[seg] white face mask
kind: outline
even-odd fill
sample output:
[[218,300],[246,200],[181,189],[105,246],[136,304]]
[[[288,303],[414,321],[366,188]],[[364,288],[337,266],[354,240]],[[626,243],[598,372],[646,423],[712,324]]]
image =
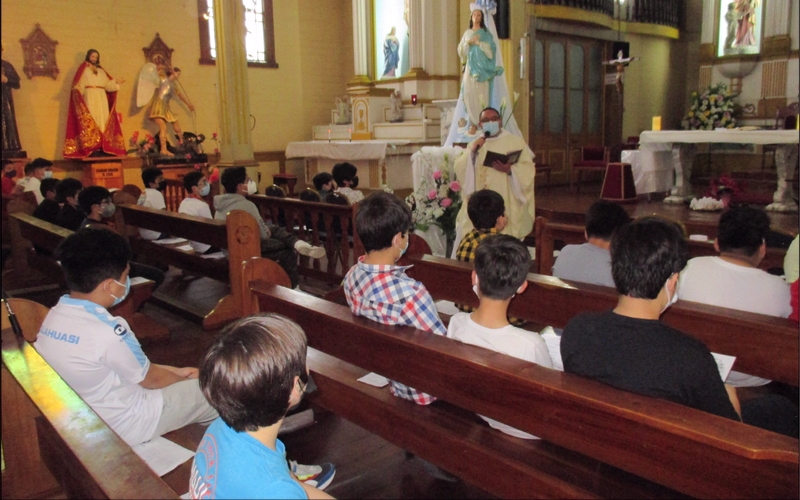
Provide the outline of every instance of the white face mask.
[[400,249],[400,255],[398,256],[398,260],[405,254],[409,246],[410,242],[410,234],[407,238],[406,242],[405,247],[401,248],[399,246],[395,245],[396,247]]
[[472,289],[476,296],[480,299],[479,288],[479,282],[477,277],[476,276],[474,286],[473,284]]
[[661,312],[662,313],[668,309],[671,306],[677,302],[678,298],[678,288],[676,283],[675,291],[674,295],[671,295],[667,286],[668,282],[666,282],[664,287],[667,294],[668,300]]
[[250,179],[247,184],[247,194],[250,195],[255,194],[257,191],[257,186],[255,182],[251,179]]

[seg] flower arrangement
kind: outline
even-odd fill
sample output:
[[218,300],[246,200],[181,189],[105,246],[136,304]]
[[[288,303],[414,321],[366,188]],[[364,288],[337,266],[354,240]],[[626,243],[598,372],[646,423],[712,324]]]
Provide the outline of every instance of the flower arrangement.
[[682,121],[682,125],[685,130],[712,130],[716,128],[735,128],[736,120],[734,116],[735,106],[732,96],[723,82],[711,86],[700,94],[693,92],[691,97],[692,103],[687,114]]
[[742,192],[745,187],[744,183],[736,180],[729,174],[722,174],[719,178],[711,180],[708,192],[707,191],[706,196],[710,196],[720,200],[725,194],[733,197]]
[[[425,232],[432,224],[440,227],[449,241],[455,240],[456,217],[462,205],[461,193],[461,184],[455,180],[451,180],[447,168],[433,171],[430,181],[426,176],[422,181],[417,191],[409,195],[406,200],[412,210],[413,222],[416,228]],[[448,166],[448,155],[444,155],[444,166]]]
[[127,154],[135,153],[142,157],[144,157],[158,153],[158,149],[155,144],[155,138],[147,132],[144,138],[140,139],[140,131],[135,131],[129,140],[132,149],[125,150]]

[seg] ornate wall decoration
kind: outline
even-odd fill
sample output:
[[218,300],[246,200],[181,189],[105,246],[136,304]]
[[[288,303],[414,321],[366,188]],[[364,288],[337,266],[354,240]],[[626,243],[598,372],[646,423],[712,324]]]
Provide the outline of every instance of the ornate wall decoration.
[[23,71],[30,80],[35,76],[50,76],[55,80],[59,72],[56,62],[55,47],[58,42],[50,38],[41,28],[38,22],[28,38],[19,39],[23,49],[24,61]]
[[161,38],[159,33],[156,33],[155,37],[149,46],[142,49],[143,50],[146,62],[150,62],[158,66],[166,66],[172,68],[171,57],[174,50],[166,45],[166,44]]

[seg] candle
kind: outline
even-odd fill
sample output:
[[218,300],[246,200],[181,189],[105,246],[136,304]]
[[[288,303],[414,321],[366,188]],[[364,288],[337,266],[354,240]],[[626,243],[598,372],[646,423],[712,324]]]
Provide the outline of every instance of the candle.
[[329,129],[327,130],[328,138],[329,143],[331,140],[331,129]]
[[411,97],[411,101],[412,105],[416,105],[417,103],[417,96],[416,94],[412,94]]
[[348,133],[350,141],[351,143],[352,141],[352,129],[350,128],[348,128]]

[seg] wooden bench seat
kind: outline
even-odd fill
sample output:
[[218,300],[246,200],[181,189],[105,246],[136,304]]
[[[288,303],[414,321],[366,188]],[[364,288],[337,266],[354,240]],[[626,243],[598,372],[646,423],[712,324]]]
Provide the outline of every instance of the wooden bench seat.
[[[299,270],[301,274],[333,282],[339,281],[365,251],[357,235],[350,236],[355,225],[355,215],[358,205],[346,206],[288,198],[282,198],[260,195],[251,195],[246,197],[257,206],[263,219],[277,224],[280,212],[285,215],[285,229],[297,237],[316,246],[325,245],[327,260],[327,268],[322,270],[318,259],[301,259]],[[309,227],[305,224],[309,219],[311,223]],[[339,227],[334,223],[339,222]]]
[[[604,463],[687,495],[706,497],[773,497],[796,496],[798,488],[798,445],[796,440],[662,400],[627,393],[581,377],[557,371],[408,327],[386,326],[351,315],[349,308],[256,281],[250,285],[263,311],[277,311],[302,325],[312,347],[325,355],[312,351],[308,361],[320,389],[311,399],[392,442],[500,497],[680,496],[644,481],[625,481],[621,475],[603,474]],[[434,395],[461,408],[487,416],[543,438],[547,442],[514,440],[481,424],[483,432],[465,424],[465,415],[437,402],[427,408],[391,398],[386,388],[379,390],[358,385],[353,379],[370,370]],[[339,365],[340,361],[358,366],[361,370]]]
[[[227,215],[226,221],[222,221],[175,213],[134,205],[120,205],[117,210],[116,220],[118,228],[123,234],[130,234],[130,241],[135,253],[150,260],[169,265],[230,284],[230,293],[221,299],[210,313],[205,316],[202,324],[205,329],[215,329],[234,319],[241,317],[242,305],[241,289],[242,263],[248,260],[261,257],[259,229],[254,218],[244,211],[234,210]],[[228,257],[221,259],[207,259],[190,251],[185,251],[138,237],[130,227],[148,229],[227,250]],[[288,276],[277,263],[270,261],[272,265],[269,269],[271,282],[287,286],[291,284]]]
[[[790,320],[679,300],[661,316],[665,323],[702,341],[711,351],[736,356],[734,370],[797,386],[800,375],[798,368],[798,324]],[[573,282],[566,282],[550,276],[528,274],[528,289],[511,300],[508,314],[537,324],[563,328],[571,318],[582,312],[609,310],[616,306],[618,298],[616,291],[610,288]],[[421,258],[409,260],[414,266],[406,273],[423,283],[435,300],[446,300],[475,307],[480,304],[471,287],[472,264],[427,255]]]

